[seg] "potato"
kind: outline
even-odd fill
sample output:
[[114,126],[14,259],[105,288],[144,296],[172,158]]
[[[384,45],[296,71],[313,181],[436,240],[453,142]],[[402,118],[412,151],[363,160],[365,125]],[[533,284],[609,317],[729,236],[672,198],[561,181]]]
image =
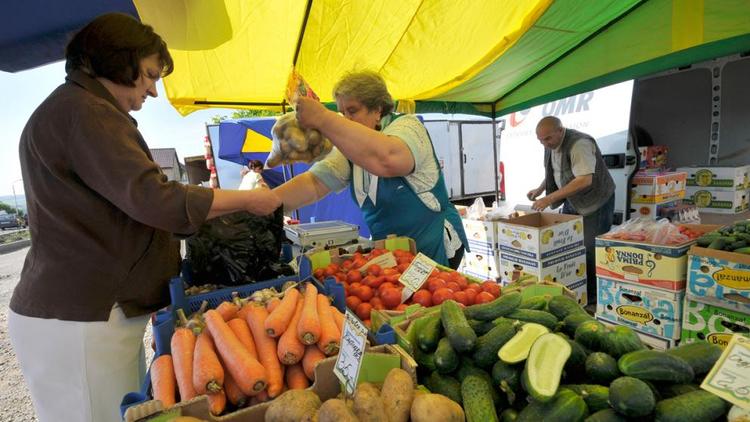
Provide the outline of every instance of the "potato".
[[410,413],[412,422],[465,422],[465,417],[463,410],[459,404],[440,394],[419,394],[415,396]]
[[408,422],[410,415],[410,411],[414,395],[414,383],[410,375],[402,369],[398,368],[393,368],[387,375],[383,384],[381,397],[384,404],[387,417],[390,422]]
[[305,131],[305,135],[307,139],[310,146],[314,146],[318,145],[323,141],[322,136],[320,132],[318,130],[314,129],[309,129]]
[[329,399],[321,406],[318,412],[318,422],[358,422],[357,417],[352,412],[344,401],[340,399]]
[[354,412],[361,422],[388,422],[388,418],[385,412],[385,407],[379,389],[374,385],[370,383],[363,383],[357,386],[354,395]]
[[272,401],[266,412],[265,418],[265,422],[297,422],[308,415],[314,414],[316,410],[321,407],[321,402],[318,396],[314,392],[307,390],[288,390]]

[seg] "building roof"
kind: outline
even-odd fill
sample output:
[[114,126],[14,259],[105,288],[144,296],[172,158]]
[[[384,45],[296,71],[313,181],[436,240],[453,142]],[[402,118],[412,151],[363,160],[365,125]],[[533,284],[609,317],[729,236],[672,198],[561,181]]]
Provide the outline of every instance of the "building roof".
[[180,164],[176,152],[176,148],[151,148],[150,150],[155,162],[162,168],[173,168]]

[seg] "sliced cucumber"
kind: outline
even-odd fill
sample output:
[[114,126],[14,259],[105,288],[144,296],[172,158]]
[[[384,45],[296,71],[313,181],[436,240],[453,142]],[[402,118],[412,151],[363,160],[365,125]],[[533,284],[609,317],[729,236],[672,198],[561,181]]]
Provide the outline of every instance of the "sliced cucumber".
[[533,398],[541,402],[549,401],[556,394],[564,366],[571,353],[571,347],[565,339],[556,334],[548,333],[541,336],[533,344],[527,359],[524,374],[524,384]]
[[525,323],[520,329],[498,352],[498,356],[504,363],[512,364],[520,362],[527,359],[532,346],[537,339],[543,335],[549,333],[549,330],[543,325],[535,323]]

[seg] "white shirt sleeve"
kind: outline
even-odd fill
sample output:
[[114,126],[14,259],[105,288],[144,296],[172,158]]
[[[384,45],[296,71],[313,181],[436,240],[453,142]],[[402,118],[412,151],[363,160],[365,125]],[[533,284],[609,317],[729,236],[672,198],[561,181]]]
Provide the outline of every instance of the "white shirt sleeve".
[[570,156],[572,173],[576,177],[595,173],[596,161],[596,148],[593,142],[585,138],[577,141],[571,149]]
[[348,186],[351,180],[351,168],[348,160],[335,146],[328,155],[320,161],[317,162],[308,170],[314,175],[327,187],[332,191],[339,192]]

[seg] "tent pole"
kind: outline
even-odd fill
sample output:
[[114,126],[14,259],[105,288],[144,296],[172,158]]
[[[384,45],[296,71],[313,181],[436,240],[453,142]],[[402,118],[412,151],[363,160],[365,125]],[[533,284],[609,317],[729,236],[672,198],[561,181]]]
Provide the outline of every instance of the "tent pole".
[[499,166],[497,154],[497,127],[496,116],[495,103],[492,103],[492,132],[493,154],[493,168],[494,172],[495,192],[495,203],[499,205],[500,199],[499,189],[498,170],[498,166]]

